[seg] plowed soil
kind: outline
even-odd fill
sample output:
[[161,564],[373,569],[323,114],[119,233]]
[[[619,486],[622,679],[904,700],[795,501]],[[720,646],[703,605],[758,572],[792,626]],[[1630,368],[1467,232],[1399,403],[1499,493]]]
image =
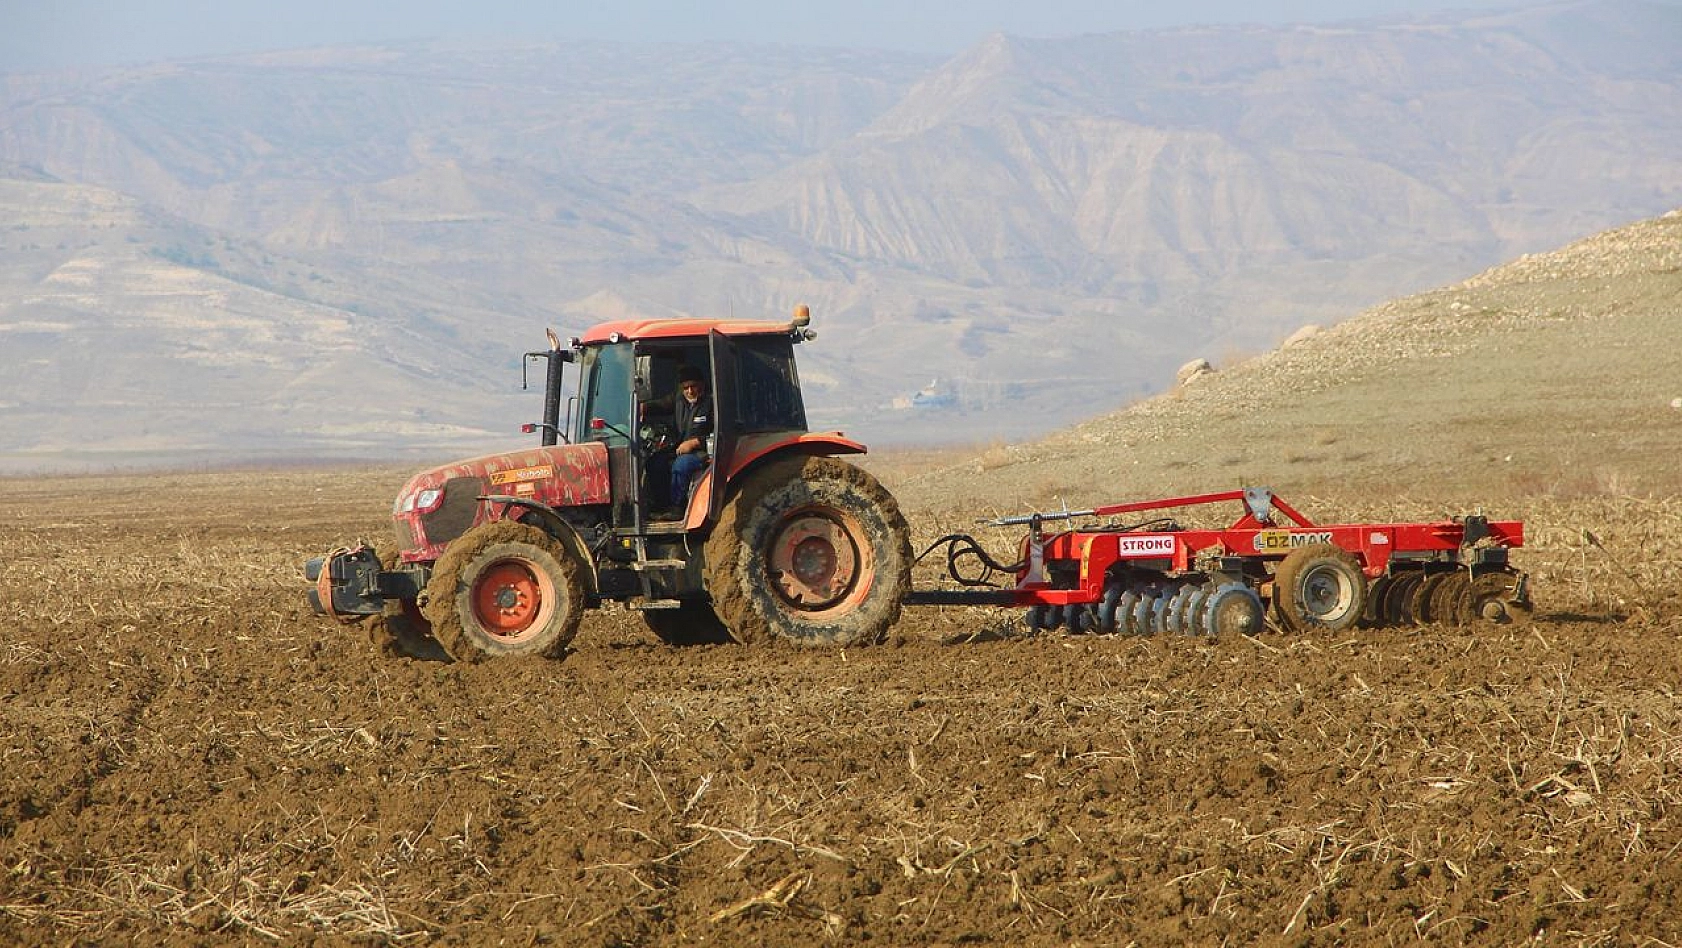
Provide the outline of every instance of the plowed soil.
[[[842,652],[759,647],[663,648],[625,611],[593,612],[566,659],[454,664],[396,655],[362,629],[314,619],[305,606],[297,564],[359,534],[382,542],[399,472],[297,472],[0,480],[0,944],[382,943],[643,945],[859,943],[926,945],[1326,944],[1651,945],[1682,943],[1682,608],[1673,594],[1682,505],[1611,497],[1535,501],[1521,564],[1535,572],[1540,611],[1528,627],[1388,629],[1330,638],[1268,635],[1210,640],[1024,634],[1012,616],[988,610],[910,610],[890,645]],[[908,504],[921,539],[963,523]],[[1301,506],[1342,519],[1380,514],[1321,498]]]

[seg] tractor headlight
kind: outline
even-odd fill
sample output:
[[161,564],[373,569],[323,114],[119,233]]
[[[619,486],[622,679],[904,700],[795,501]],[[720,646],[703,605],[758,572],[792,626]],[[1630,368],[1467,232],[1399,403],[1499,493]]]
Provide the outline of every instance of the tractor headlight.
[[412,512],[427,513],[437,508],[441,503],[443,496],[443,490],[436,488],[430,488],[400,498],[394,509],[395,514],[404,514]]

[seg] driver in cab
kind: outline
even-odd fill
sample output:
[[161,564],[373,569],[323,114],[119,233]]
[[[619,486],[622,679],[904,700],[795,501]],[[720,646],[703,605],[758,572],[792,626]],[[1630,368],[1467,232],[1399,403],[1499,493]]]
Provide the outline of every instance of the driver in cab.
[[715,430],[712,400],[708,394],[704,374],[697,368],[686,365],[679,371],[677,389],[672,395],[649,402],[646,407],[649,414],[671,414],[677,441],[671,467],[670,502],[675,512],[687,508],[690,486],[707,465],[706,438]]

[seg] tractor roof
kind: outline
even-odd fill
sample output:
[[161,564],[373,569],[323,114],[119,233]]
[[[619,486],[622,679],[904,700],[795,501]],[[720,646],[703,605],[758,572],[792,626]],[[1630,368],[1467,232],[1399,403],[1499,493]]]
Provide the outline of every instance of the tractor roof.
[[625,340],[692,338],[704,338],[711,332],[715,331],[723,335],[788,335],[791,331],[791,323],[764,320],[709,319],[704,318],[670,318],[666,319],[633,319],[605,322],[589,328],[579,339],[582,344],[608,343],[614,334]]

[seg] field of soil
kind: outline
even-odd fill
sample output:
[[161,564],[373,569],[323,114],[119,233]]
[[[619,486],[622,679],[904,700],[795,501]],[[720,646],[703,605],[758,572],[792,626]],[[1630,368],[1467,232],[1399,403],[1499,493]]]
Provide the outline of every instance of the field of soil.
[[[402,471],[302,472],[0,479],[0,943],[17,944],[427,943],[632,945],[873,943],[930,945],[1393,944],[1682,944],[1682,604],[1675,595],[1682,502],[1624,497],[1530,498],[1523,509],[1533,542],[1517,559],[1536,574],[1537,619],[1521,627],[1389,629],[1328,638],[1268,634],[1215,640],[1026,634],[1014,616],[986,610],[911,609],[889,645],[840,653],[765,647],[664,648],[624,611],[593,612],[566,659],[457,664],[395,656],[365,631],[309,616],[296,564],[358,534],[381,541]],[[1322,496],[1301,504],[1328,519],[1435,514]],[[908,504],[920,540],[965,521]],[[888,457],[878,469],[891,487],[908,479]]]
[[1477,511],[1527,522],[1515,565],[1530,572],[1538,610],[1530,624],[1195,638],[1028,634],[1016,615],[981,609],[909,609],[886,646],[842,651],[659,646],[634,613],[593,612],[565,659],[458,664],[394,654],[378,630],[317,620],[306,609],[300,564],[358,536],[389,543],[389,508],[407,470],[226,471],[0,478],[0,945],[207,944],[928,945],[1682,945],[1682,345],[1682,213],[1590,239],[1373,312],[1155,399],[1028,444],[865,458],[905,507],[919,549],[949,530],[975,531],[997,557],[1012,554],[1017,534],[976,528],[976,517],[1266,485],[1321,522],[1428,520]]

